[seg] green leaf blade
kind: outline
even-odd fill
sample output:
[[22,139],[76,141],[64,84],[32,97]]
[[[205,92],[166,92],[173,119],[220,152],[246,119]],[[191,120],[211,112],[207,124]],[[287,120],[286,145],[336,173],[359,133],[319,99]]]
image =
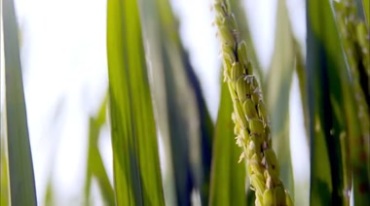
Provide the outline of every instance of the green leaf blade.
[[3,19],[5,68],[5,95],[6,119],[8,143],[9,172],[10,182],[11,205],[37,205],[36,193],[32,157],[29,138],[25,100],[24,96],[22,74],[19,49],[17,24],[14,6],[14,2],[11,0],[4,0],[2,9],[3,15]]
[[271,123],[273,147],[276,152],[281,170],[281,177],[284,184],[293,197],[294,186],[293,173],[290,150],[289,122],[289,108],[290,94],[294,65],[294,41],[287,8],[286,7],[286,1],[282,0],[278,0],[275,42],[275,47],[271,64],[265,83],[267,104],[271,118]]
[[[330,1],[322,1],[314,0],[312,1],[307,1],[307,32],[308,36],[307,41],[307,69],[308,85],[309,113],[311,144],[311,204],[318,204],[349,205],[349,190],[347,174],[352,174],[354,202],[360,205],[369,201],[369,195],[360,190],[362,184],[368,185],[369,179],[367,173],[368,157],[366,157],[364,162],[360,157],[364,150],[364,146],[360,143],[363,139],[361,132],[361,123],[358,118],[358,107],[355,102],[355,96],[354,87],[344,56],[333,14]],[[349,167],[346,166],[347,158],[350,160]]]
[[147,59],[151,66],[152,71],[152,78],[151,85],[153,89],[153,96],[155,103],[156,119],[163,142],[167,162],[164,180],[166,204],[171,205],[190,205],[192,200],[193,191],[199,191],[202,205],[208,205],[208,198],[211,158],[211,150],[213,127],[200,87],[200,84],[196,76],[187,53],[182,44],[180,37],[178,23],[168,0],[143,0],[141,4],[142,27],[145,35]]
[[237,163],[242,150],[235,144],[234,136],[234,124],[231,118],[231,114],[233,110],[232,102],[229,96],[227,84],[222,84],[221,95],[221,100],[218,117],[215,130],[212,165],[211,177],[210,196],[209,205],[246,205],[247,196],[246,195],[246,175],[244,163]]
[[114,178],[116,194],[116,201],[117,205],[164,205],[160,172],[155,124],[153,114],[148,80],[145,62],[145,55],[143,47],[138,9],[136,1],[119,0],[109,0],[108,3],[107,43],[108,49],[108,64],[110,96],[110,109],[112,128],[112,139],[114,166]]
[[114,205],[115,203],[114,192],[111,184],[105,167],[103,161],[99,148],[99,144],[100,132],[102,128],[106,122],[106,114],[108,102],[106,97],[102,103],[98,112],[95,117],[90,117],[89,122],[89,138],[87,158],[87,164],[85,186],[85,202],[86,206],[91,204],[89,199],[91,186],[93,178],[95,178],[100,189],[104,203],[108,205]]

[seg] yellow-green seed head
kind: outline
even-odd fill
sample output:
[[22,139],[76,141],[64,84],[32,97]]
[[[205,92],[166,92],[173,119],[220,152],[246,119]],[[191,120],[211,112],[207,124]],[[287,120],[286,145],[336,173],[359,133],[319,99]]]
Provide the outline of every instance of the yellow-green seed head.
[[260,100],[258,104],[258,114],[261,119],[266,123],[267,121],[267,113],[266,108],[263,102],[263,101]]
[[238,81],[237,79],[236,86],[235,84],[236,88],[237,94],[240,102],[244,102],[245,101],[249,98],[251,97],[252,93],[250,89],[250,85],[242,78],[241,77]]
[[250,76],[253,78],[250,78],[251,84],[251,90],[252,88],[254,92],[254,90],[259,88],[258,82],[255,76],[254,75]]
[[245,41],[244,43],[244,41],[240,41],[242,42],[238,43],[237,54],[238,54],[239,62],[240,62],[245,65],[249,64],[248,63],[247,48]]
[[235,18],[233,14],[229,14],[231,15],[225,16],[225,17],[221,23],[223,26],[227,26],[228,28],[234,32],[234,36],[236,33],[236,28],[237,30],[236,22]]
[[279,186],[277,187],[275,187],[274,190],[275,201],[275,205],[281,206],[285,206],[287,205],[286,202],[285,192],[283,188],[284,187]]
[[238,99],[238,97],[234,88],[234,85],[229,83],[228,85],[230,92],[231,98],[234,100]]
[[236,81],[240,79],[244,76],[244,72],[242,67],[241,67],[240,63],[236,62],[232,64],[231,71],[231,79],[232,81]]
[[227,60],[228,61],[230,65],[232,65],[236,62],[234,53],[233,52],[233,48],[227,45],[223,45],[221,48],[222,50],[222,54],[225,60],[223,61]]
[[289,194],[287,190],[285,190],[286,204],[288,206],[293,206],[294,205],[292,199],[291,199]]
[[259,165],[259,163],[258,159],[260,158],[260,153],[261,143],[259,139],[252,135],[250,138],[250,140],[248,144],[248,158],[250,159],[256,155],[257,161]]
[[258,115],[256,110],[255,103],[250,99],[248,98],[244,101],[243,106],[243,110],[248,120],[254,119],[258,117]]
[[256,149],[257,147],[255,142],[250,141],[248,145],[248,148],[247,153],[248,151],[247,158],[250,159],[251,159],[254,154],[256,154],[257,149]]
[[218,32],[220,39],[222,43],[223,44],[229,46],[234,47],[235,43],[236,43],[235,40],[233,33],[225,26],[220,26],[217,28],[219,28]]
[[264,151],[264,157],[263,161],[267,168],[269,172],[269,174],[271,174],[273,178],[278,178],[279,176],[279,167],[277,159],[275,154],[272,149],[268,149]]
[[[259,174],[263,177],[265,177],[261,174],[263,174],[263,168],[262,168],[259,160],[260,160],[256,152],[255,155],[254,153],[250,159],[249,157],[249,166],[251,169],[251,174]],[[263,179],[264,181],[264,178]]]
[[263,205],[266,206],[274,206],[275,201],[274,196],[273,189],[267,189],[264,191],[263,198]]
[[[271,149],[271,134],[268,123],[266,108],[262,101],[262,95],[259,84],[253,73],[253,68],[248,58],[246,42],[240,40],[235,19],[226,1],[218,0],[214,7],[216,14],[215,22],[218,29],[218,35],[220,39],[223,59],[224,73],[224,80],[227,81],[233,104],[234,110],[232,117],[235,124],[234,131],[237,143],[243,150],[239,160],[245,159],[247,170],[251,184],[256,192],[256,206],[271,205],[285,205],[285,195],[283,186],[279,178],[278,164],[275,156]],[[274,189],[277,187],[281,188],[278,190]]]
[[224,4],[220,2],[215,2],[213,6],[213,8],[216,12],[216,15],[224,16],[226,13],[224,11]]
[[269,126],[267,125],[266,124],[265,131],[265,136],[267,140],[267,144],[270,145],[271,145],[272,141],[271,143],[271,131]]
[[261,120],[257,119],[253,119],[249,120],[249,126],[250,132],[252,135],[261,136],[263,135],[265,130],[264,127],[263,122]]
[[238,103],[240,102],[234,102],[234,109],[236,112],[237,118],[241,127],[245,129],[248,128],[248,123],[244,115],[240,104]]
[[262,175],[258,174],[252,174],[251,177],[251,182],[252,184],[255,188],[256,192],[260,193],[261,195],[265,189],[264,181],[264,177]]
[[257,103],[261,100],[261,96],[259,91],[255,89],[252,94],[251,97],[252,101],[256,104],[259,104]]

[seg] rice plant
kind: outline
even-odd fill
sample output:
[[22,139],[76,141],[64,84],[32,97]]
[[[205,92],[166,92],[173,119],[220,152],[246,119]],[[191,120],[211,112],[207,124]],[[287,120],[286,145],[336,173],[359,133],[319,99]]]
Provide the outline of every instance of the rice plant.
[[[268,66],[258,51],[260,44],[255,39],[256,20],[258,25],[262,19],[251,18],[255,4],[248,0],[212,0],[206,4],[211,8],[208,26],[218,33],[214,36],[200,32],[194,23],[187,27],[191,34],[183,34],[187,18],[181,15],[182,3],[167,0],[106,0],[100,30],[103,37],[103,67],[97,58],[89,58],[89,67],[98,67],[106,72],[102,97],[94,90],[93,95],[96,102],[89,113],[83,110],[92,107],[89,99],[78,110],[73,110],[73,117],[66,115],[70,113],[71,102],[62,98],[52,111],[49,128],[62,136],[59,140],[51,135],[45,138],[38,138],[34,114],[42,115],[48,112],[36,110],[32,100],[39,98],[38,103],[53,104],[52,97],[45,94],[34,98],[29,92],[31,74],[37,74],[31,60],[36,57],[27,52],[32,46],[36,36],[27,32],[34,31],[30,20],[43,22],[46,33],[62,27],[63,38],[89,39],[90,42],[100,41],[80,33],[99,23],[86,17],[89,9],[84,3],[67,6],[57,27],[50,26],[47,18],[28,18],[28,15],[48,10],[32,10],[38,7],[22,7],[25,3],[21,1],[1,0],[1,70],[0,69],[1,117],[0,159],[0,205],[370,205],[370,0],[310,0],[300,2],[306,13],[305,20],[298,22],[290,1],[276,0],[265,8],[276,8],[275,28],[272,57]],[[204,74],[196,62],[194,49],[191,48],[192,35],[205,36],[220,45],[214,52],[221,54],[217,60],[221,69],[215,67],[206,74],[218,74],[221,78],[217,81],[220,88],[220,104],[214,113],[210,104],[218,100],[206,85]],[[78,76],[89,76],[93,70],[81,74],[78,69],[63,77],[58,71],[48,68],[60,75],[64,83],[59,83],[60,88],[68,88],[84,100],[89,93],[72,83]],[[85,143],[78,145],[78,137],[63,147],[63,140],[72,134],[62,130],[68,127],[51,127],[64,124],[82,116],[85,126],[73,132],[83,131],[80,138]],[[73,53],[71,62],[81,67],[83,55],[74,50],[94,51],[88,40],[76,43],[72,48],[62,44],[59,55]],[[78,176],[66,190],[63,182],[66,176]],[[295,29],[299,25],[306,29],[303,43]],[[42,94],[56,82],[38,88]],[[57,7],[55,2],[43,4],[48,8]],[[195,11],[202,2],[190,3]],[[206,12],[197,17],[199,21],[206,19]],[[72,159],[83,159],[76,167]],[[54,74],[45,70],[46,80]],[[213,59],[201,59],[211,66]],[[301,136],[295,133],[301,125]],[[103,10],[99,7],[91,17]],[[63,60],[52,66],[64,65]],[[67,163],[67,166],[59,167],[61,162]],[[68,27],[76,21],[76,27]],[[84,8],[85,13],[75,8]]]

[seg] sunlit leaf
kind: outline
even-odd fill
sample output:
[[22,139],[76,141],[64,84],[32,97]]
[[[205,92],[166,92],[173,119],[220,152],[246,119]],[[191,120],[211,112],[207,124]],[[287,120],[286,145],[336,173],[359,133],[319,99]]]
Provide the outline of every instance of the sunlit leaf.
[[278,1],[277,11],[275,43],[275,49],[270,68],[265,83],[265,88],[267,103],[271,119],[271,123],[273,146],[276,152],[280,166],[280,172],[283,183],[293,196],[294,187],[292,166],[290,152],[289,121],[289,106],[290,90],[292,81],[292,77],[294,69],[294,48],[292,32],[285,1],[283,0]]
[[137,1],[133,0],[108,0],[107,38],[108,65],[110,97],[110,107],[111,127],[113,154],[114,175],[115,193],[117,205],[164,205],[163,193],[158,154],[158,150],[155,124],[146,66],[145,59]]
[[[200,84],[190,64],[189,58],[180,41],[179,30],[177,20],[173,14],[168,0],[159,0],[155,1],[147,0],[143,0],[141,5],[143,28],[145,35],[146,43],[147,60],[152,70],[152,79],[153,97],[155,101],[156,118],[162,138],[164,141],[168,169],[164,172],[166,175],[164,179],[165,183],[165,193],[166,203],[170,205],[177,203],[177,205],[189,205],[190,203],[193,190],[199,191],[201,195],[201,201],[203,205],[208,205],[209,176],[211,161],[211,149],[213,126],[200,88]],[[172,178],[174,182],[170,182]]]
[[47,181],[46,192],[45,191],[44,205],[54,205],[56,204],[55,199],[55,193],[53,183],[51,178],[50,177]]
[[[294,38],[294,43],[295,63],[295,70],[297,74],[299,82],[300,96],[301,94],[302,104],[304,123],[306,132],[306,134],[309,128],[308,123],[309,122],[308,117],[308,104],[306,88],[307,88],[307,74],[306,74],[303,54],[301,52],[298,41]],[[309,143],[309,141],[306,142]],[[308,139],[308,134],[307,137]]]
[[240,34],[239,34],[241,39],[245,40],[248,46],[247,49],[248,53],[248,57],[252,64],[255,72],[261,82],[265,81],[264,80],[264,74],[263,72],[256,53],[255,47],[250,30],[246,13],[245,14],[246,11],[242,5],[243,1],[241,0],[230,0],[231,9],[235,15],[235,19],[236,19]]
[[362,5],[363,11],[365,15],[368,28],[369,31],[370,29],[370,0],[362,0]]
[[89,204],[89,198],[92,180],[94,178],[96,179],[103,198],[106,205],[114,205],[115,203],[114,194],[113,189],[110,183],[106,169],[105,169],[101,154],[99,150],[98,140],[99,140],[101,128],[103,127],[106,122],[107,99],[105,99],[102,104],[99,110],[97,115],[95,117],[91,117],[89,121],[89,139],[87,161],[87,166],[85,187],[86,203]]
[[5,140],[3,137],[0,137],[0,143],[1,141],[0,150],[0,194],[0,205],[10,205],[9,198],[10,194],[9,189],[9,183],[8,163],[6,155]]
[[[222,84],[221,101],[216,125],[215,132],[213,150],[210,196],[209,205],[246,205],[247,197],[245,192],[246,168],[244,162],[238,163],[239,157],[242,151],[235,143],[234,124],[231,118],[231,114],[233,110],[232,102],[229,96],[227,84]],[[253,199],[253,203],[255,198],[248,198],[249,199]]]
[[18,38],[18,31],[16,18],[15,14],[14,3],[12,0],[4,0],[2,9],[3,21],[4,44],[5,68],[5,99],[7,134],[10,185],[11,201],[11,205],[37,205],[32,158],[28,131],[26,109],[23,87],[22,72],[20,58]]

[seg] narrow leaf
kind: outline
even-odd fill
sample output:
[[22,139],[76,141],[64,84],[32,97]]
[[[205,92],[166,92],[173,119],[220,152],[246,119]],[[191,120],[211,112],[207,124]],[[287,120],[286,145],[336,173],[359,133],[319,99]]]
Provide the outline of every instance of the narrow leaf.
[[243,0],[230,0],[230,7],[232,8],[235,15],[235,18],[238,25],[239,26],[240,38],[245,40],[248,46],[247,48],[248,56],[253,66],[255,74],[256,75],[257,75],[261,83],[263,83],[264,79],[264,74],[258,59],[254,44],[250,30],[246,13],[245,14],[246,11],[242,4]]
[[339,137],[330,137],[330,131],[333,126],[333,115],[330,104],[330,87],[333,82],[334,76],[330,76],[329,70],[335,71],[338,65],[333,61],[336,56],[332,56],[336,52],[334,49],[340,50],[339,45],[332,40],[335,38],[328,39],[328,34],[336,35],[334,24],[330,9],[329,1],[321,1],[315,0],[307,2],[307,69],[309,105],[310,122],[311,154],[311,188],[310,205],[330,205],[332,204],[339,205],[343,203],[343,197],[339,192],[342,188],[338,187],[340,183],[338,174],[341,169],[338,165],[340,161],[334,159],[336,155],[330,155],[330,152],[340,151],[338,143]]
[[[187,53],[183,47],[180,39],[178,23],[171,9],[170,2],[166,0],[159,0],[155,1],[147,0],[143,0],[141,5],[143,28],[147,42],[146,51],[148,55],[147,59],[152,69],[152,79],[153,97],[155,100],[156,119],[164,142],[168,169],[165,173],[165,184],[170,186],[165,188],[165,196],[167,204],[187,205],[191,204],[191,195],[194,190],[200,191],[201,197],[201,201],[203,205],[207,205],[209,186],[211,158],[211,150],[213,126],[200,88],[200,84],[193,70]],[[171,200],[172,195],[176,200]]]
[[[210,195],[209,205],[246,205],[247,198],[245,189],[246,171],[245,166],[243,162],[239,163],[237,162],[242,151],[235,143],[234,136],[234,124],[231,118],[231,114],[233,110],[232,102],[229,96],[227,84],[222,84],[221,95],[221,99],[215,131],[213,150]],[[254,201],[255,198],[248,198]]]
[[275,43],[275,47],[271,64],[265,83],[267,104],[271,118],[271,123],[273,146],[278,158],[281,170],[281,177],[284,184],[291,193],[294,191],[293,176],[290,149],[289,124],[289,103],[290,91],[294,66],[294,50],[293,37],[285,0],[278,0],[277,13]]
[[5,138],[1,134],[0,140],[1,144],[0,156],[0,205],[5,205],[3,206],[10,205],[9,196],[10,198],[9,183],[9,179],[8,162],[6,154],[5,142]]
[[[295,72],[297,73],[301,98],[302,98],[302,106],[303,112],[304,124],[306,131],[306,135],[308,132],[309,127],[308,124],[309,121],[308,116],[308,104],[306,88],[307,88],[307,75],[305,70],[304,59],[303,54],[302,53],[298,42],[297,39],[294,39],[294,43],[295,63]],[[307,143],[309,143],[309,140],[307,140]],[[307,139],[308,137],[308,135],[307,135]]]
[[370,0],[362,0],[362,5],[363,11],[365,15],[367,24],[368,30],[370,30]]
[[[310,204],[315,205],[349,205],[349,188],[344,188],[345,172],[354,172],[352,177],[353,179],[354,198],[355,204],[362,205],[369,201],[368,179],[366,169],[366,163],[361,159],[364,147],[362,146],[363,138],[361,132],[360,124],[358,120],[358,109],[354,100],[353,84],[349,75],[339,38],[331,7],[331,1],[312,0],[307,2],[307,67],[310,135],[311,141],[311,191]],[[344,171],[348,168],[344,166],[346,155],[350,155],[350,158],[353,171]],[[349,153],[341,148],[347,147],[349,142]],[[365,162],[367,162],[367,158],[365,154]]]
[[110,112],[113,154],[114,178],[116,201],[117,205],[164,205],[161,176],[159,162],[156,132],[151,99],[144,53],[137,2],[134,0],[108,0],[107,38],[107,42],[110,100]]
[[88,147],[86,179],[85,184],[85,189],[86,203],[89,204],[89,198],[92,179],[96,178],[97,182],[103,198],[105,204],[110,205],[114,205],[115,202],[113,189],[110,183],[107,172],[104,166],[103,160],[100,152],[98,143],[100,135],[101,128],[103,127],[106,122],[107,97],[103,102],[99,110],[97,115],[94,117],[90,117],[89,124],[89,142]]
[[37,205],[35,185],[31,151],[28,131],[26,109],[23,87],[22,76],[22,72],[20,58],[18,38],[18,30],[14,6],[14,2],[11,0],[4,0],[2,9],[3,19],[5,66],[5,98],[8,151],[11,200],[11,205]]

